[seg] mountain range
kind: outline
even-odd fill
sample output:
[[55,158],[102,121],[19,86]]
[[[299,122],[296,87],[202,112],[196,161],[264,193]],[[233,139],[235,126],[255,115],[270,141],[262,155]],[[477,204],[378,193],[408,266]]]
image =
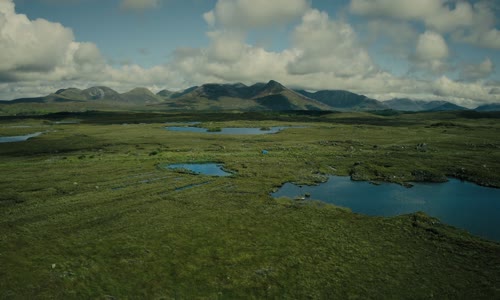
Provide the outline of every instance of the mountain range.
[[467,108],[460,106],[454,104],[446,101],[432,101],[416,100],[405,98],[395,98],[397,99],[388,100],[383,103],[393,110],[406,111],[436,111],[467,110]]
[[[445,101],[428,101],[408,99],[404,98],[381,101],[344,90],[322,90],[314,92],[290,89],[276,81],[272,80],[266,83],[258,83],[248,86],[242,83],[230,84],[207,84],[191,87],[182,91],[176,91],[162,90],[155,94],[146,88],[137,88],[125,93],[119,93],[110,88],[103,86],[92,87],[84,90],[74,88],[62,89],[43,97],[17,99],[10,101],[0,101],[0,105],[25,104],[67,104],[79,105],[80,107],[101,105],[109,107],[116,107],[143,108],[163,110],[275,110],[279,111],[290,110],[374,111],[381,110],[416,111],[449,111],[466,110],[468,109]],[[490,104],[479,107],[475,110],[486,111],[500,110],[500,104]]]

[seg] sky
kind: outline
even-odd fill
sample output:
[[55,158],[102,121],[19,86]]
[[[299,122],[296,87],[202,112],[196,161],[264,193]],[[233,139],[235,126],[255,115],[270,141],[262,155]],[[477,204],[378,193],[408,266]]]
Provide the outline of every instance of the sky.
[[251,84],[276,80],[289,87],[309,90],[336,89],[347,90],[381,100],[404,98],[428,100],[445,100],[471,108],[488,103],[500,103],[500,1],[493,0],[205,0],[0,0],[0,100],[47,95],[61,88],[74,87],[84,89],[93,86],[107,86],[123,93],[137,87],[146,87],[155,92],[163,89],[178,90],[206,83],[237,83]]

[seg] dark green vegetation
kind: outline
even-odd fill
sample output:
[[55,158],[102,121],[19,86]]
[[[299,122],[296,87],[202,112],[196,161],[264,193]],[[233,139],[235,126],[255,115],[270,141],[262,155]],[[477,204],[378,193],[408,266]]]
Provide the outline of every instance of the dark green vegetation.
[[[500,187],[500,125],[497,113],[433,113],[419,114],[379,113],[381,114],[312,112],[207,113],[113,113],[93,112],[32,117],[0,117],[0,135],[18,135],[41,131],[46,133],[26,142],[0,145],[0,298],[117,298],[223,298],[311,298],[315,299],[378,298],[500,299],[500,245],[443,225],[422,213],[388,218],[358,215],[341,208],[310,201],[271,198],[269,192],[286,182],[311,183],[323,180],[325,174],[350,175],[355,179],[404,183],[413,180],[440,181],[451,175],[489,186]],[[284,130],[276,134],[253,136],[216,135],[166,131],[165,122],[201,121],[204,127],[242,127],[303,126]],[[211,177],[162,168],[166,163],[217,162],[236,175],[226,177]],[[54,124],[66,120],[80,120],[80,124]]]

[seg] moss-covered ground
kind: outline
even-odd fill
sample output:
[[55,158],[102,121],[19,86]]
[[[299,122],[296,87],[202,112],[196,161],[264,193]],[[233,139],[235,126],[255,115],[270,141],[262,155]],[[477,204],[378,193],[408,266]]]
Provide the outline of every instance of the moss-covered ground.
[[[269,192],[286,182],[311,183],[323,180],[326,174],[349,175],[356,180],[389,181],[403,184],[414,181],[441,181],[453,176],[488,186],[500,187],[500,124],[495,114],[442,113],[379,115],[364,113],[239,113],[203,114],[175,113],[167,114],[94,113],[5,118],[0,119],[0,136],[18,135],[42,131],[43,135],[25,142],[0,144],[0,299],[60,299],[83,298],[112,299],[236,299],[240,298],[345,299],[360,298],[397,299],[500,299],[500,244],[475,237],[465,232],[445,225],[421,213],[390,218],[362,216],[321,202],[271,198]],[[165,122],[200,121],[205,128],[240,127],[303,126],[268,135],[223,135],[166,131]],[[161,168],[164,163],[218,162],[235,175],[228,177],[214,177]],[[63,119],[80,120],[80,124],[55,124]]]

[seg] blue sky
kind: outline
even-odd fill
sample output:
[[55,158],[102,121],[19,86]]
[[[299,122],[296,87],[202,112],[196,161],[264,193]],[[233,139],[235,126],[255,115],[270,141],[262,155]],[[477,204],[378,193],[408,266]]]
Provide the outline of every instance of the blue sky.
[[248,84],[273,79],[292,87],[312,90],[327,89],[346,89],[382,100],[398,97],[432,100],[440,99],[471,107],[485,103],[500,102],[500,4],[494,0],[465,1],[459,0],[246,0],[0,0],[0,99],[8,100],[21,97],[44,95],[69,86],[84,88],[96,85],[105,85],[123,92],[142,85],[155,92],[164,88],[175,90],[210,82],[241,82]]

